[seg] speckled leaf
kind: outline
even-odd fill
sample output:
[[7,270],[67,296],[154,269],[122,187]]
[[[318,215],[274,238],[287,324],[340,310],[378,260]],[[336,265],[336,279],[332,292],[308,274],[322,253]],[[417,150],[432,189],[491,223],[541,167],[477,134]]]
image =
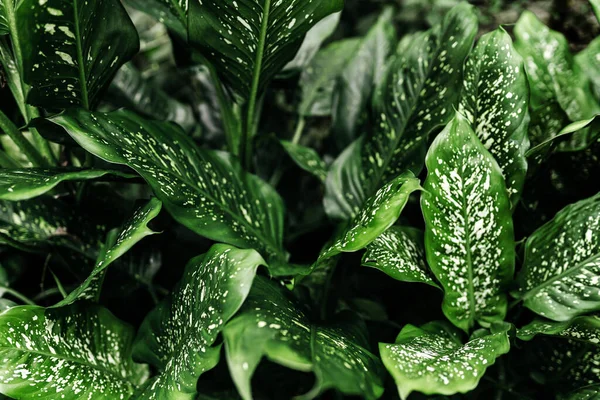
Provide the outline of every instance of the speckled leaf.
[[592,84],[593,91],[598,101],[600,101],[600,37],[595,38],[589,45],[575,56],[575,61],[577,65],[589,78]]
[[362,265],[376,268],[380,270],[396,280],[407,282],[419,282],[438,287],[434,281],[433,276],[426,263],[423,239],[423,232],[417,229],[409,227],[401,227],[393,226],[385,231],[366,247],[366,251],[362,259]]
[[125,0],[124,3],[155,18],[166,25],[171,30],[177,33],[182,38],[187,38],[187,18],[188,0]]
[[576,390],[560,397],[560,400],[600,400],[600,385],[589,385]]
[[[363,140],[362,145],[354,145],[350,154],[345,151],[334,163],[326,187],[325,209],[329,216],[336,219],[348,219],[358,212],[363,202],[372,195],[386,182],[407,170],[417,173],[421,170],[427,142],[431,132],[447,123],[453,117],[453,108],[458,106],[464,60],[471,48],[477,28],[477,18],[471,5],[464,2],[452,9],[445,17],[443,23],[428,31],[408,37],[399,44],[394,60],[390,62],[385,74],[374,93],[373,112],[377,119],[374,131]],[[357,186],[365,189],[356,190]]]
[[360,210],[347,224],[344,230],[338,234],[331,244],[319,255],[319,261],[343,252],[353,252],[363,249],[396,222],[409,199],[409,195],[420,188],[419,180],[409,171],[397,177],[385,185],[366,201]]
[[533,339],[537,335],[543,335],[554,336],[594,344],[600,344],[600,318],[593,316],[581,316],[565,322],[559,322],[547,320],[537,319],[525,326],[517,330],[517,337],[522,340],[528,341]]
[[247,400],[252,399],[250,380],[263,356],[274,362],[290,368],[302,371],[312,371],[316,376],[315,387],[300,399],[312,399],[326,389],[334,388],[348,395],[359,395],[366,399],[378,399],[383,391],[382,366],[379,360],[367,350],[368,346],[364,324],[354,318],[347,317],[340,322],[325,326],[312,325],[306,315],[291,301],[286,297],[281,288],[263,278],[257,278],[247,301],[241,311],[224,329],[227,360],[232,377],[243,399]]
[[395,380],[401,398],[406,399],[411,392],[418,391],[428,395],[436,394],[449,395],[468,392],[476,387],[488,367],[492,365],[499,356],[508,353],[510,346],[508,335],[506,331],[497,332],[473,338],[466,344],[462,344],[457,333],[450,327],[442,323],[433,322],[425,325],[420,328],[410,325],[404,327],[393,344],[381,343],[379,345],[382,361]]
[[46,169],[29,168],[16,170],[6,169],[0,169],[0,199],[13,201],[26,200],[39,196],[51,190],[60,183],[66,181],[90,180],[109,176],[125,178],[135,178],[136,175],[124,173],[119,171],[92,169],[80,169],[76,170],[62,169]]
[[592,197],[568,206],[559,212],[555,217],[532,234],[528,239],[525,246],[525,257],[522,268],[517,277],[520,290],[513,294],[518,298],[522,299],[525,306],[542,316],[558,321],[566,321],[576,316],[600,309],[600,215],[600,193]]
[[189,40],[214,66],[224,79],[243,99],[247,99],[251,92],[262,92],[269,80],[284,67],[286,63],[293,59],[309,29],[326,16],[342,9],[343,0],[308,0],[304,1],[290,0],[189,0]]
[[54,122],[62,126],[84,148],[97,156],[110,162],[128,165],[138,172],[150,185],[157,196],[176,220],[201,235],[216,241],[220,241],[247,248],[255,248],[270,257],[285,258],[285,253],[282,247],[283,223],[283,202],[273,188],[258,178],[243,171],[237,160],[224,153],[198,148],[180,127],[169,123],[147,120],[127,111],[118,111],[110,113],[91,113],[80,110],[73,110],[53,118]]
[[515,26],[514,33],[516,38],[515,47],[524,58],[531,89],[531,105],[534,109],[553,100],[557,101],[572,121],[587,119],[600,112],[600,105],[593,98],[587,77],[576,67],[566,39],[562,34],[551,30],[540,21],[532,12],[524,11]]
[[22,0],[17,12],[17,19],[23,54],[23,79],[32,86],[27,99],[30,104],[53,109],[76,107],[93,108],[97,102],[100,91],[109,83],[116,71],[139,50],[139,38],[136,30],[119,0]]
[[511,38],[502,27],[481,37],[472,53],[468,57],[465,67],[465,78],[459,109],[467,118],[472,125],[474,132],[487,149],[495,158],[503,173],[513,208],[518,202],[527,170],[527,162],[525,153],[529,146],[527,132],[529,119],[528,112],[529,88],[521,56],[514,49]]
[[133,363],[131,356],[131,348],[134,332],[132,328],[119,320],[104,308],[84,303],[79,303],[67,307],[47,309],[35,306],[24,306],[14,307],[0,314],[0,391],[14,399],[57,398],[68,400],[83,399],[103,400],[128,399],[143,376],[143,369]]
[[325,181],[328,167],[315,150],[311,148],[289,142],[290,141],[281,140],[280,142],[287,153],[299,167],[315,176],[321,181]]
[[513,225],[509,198],[499,166],[474,133],[468,121],[458,113],[455,118],[439,135],[430,147],[426,160],[428,173],[421,199],[421,204],[425,221],[425,245],[428,262],[434,274],[443,287],[445,292],[442,308],[447,318],[454,324],[464,330],[471,329],[477,321],[484,326],[494,321],[502,320],[506,314],[507,300],[503,290],[511,282],[514,272],[515,255]]
[[196,383],[201,374],[211,369],[218,363],[220,346],[212,347],[224,324],[236,313],[248,295],[258,266],[266,263],[255,250],[242,250],[226,245],[218,244],[212,246],[208,252],[191,260],[186,267],[183,277],[170,296],[158,305],[145,319],[138,333],[134,347],[134,356],[158,368],[160,373],[138,398],[140,399],[177,400],[194,399],[196,395]]

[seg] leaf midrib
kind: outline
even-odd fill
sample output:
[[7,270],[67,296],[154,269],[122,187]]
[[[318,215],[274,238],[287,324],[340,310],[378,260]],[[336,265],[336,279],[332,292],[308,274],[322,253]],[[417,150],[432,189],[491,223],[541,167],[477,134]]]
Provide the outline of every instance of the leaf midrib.
[[471,255],[471,242],[470,237],[471,231],[471,227],[469,223],[469,218],[467,212],[467,203],[465,193],[465,186],[463,177],[461,175],[461,193],[462,207],[461,211],[465,222],[465,239],[466,261],[468,268],[468,286],[469,284],[467,295],[469,299],[469,306],[471,310],[470,318],[468,320],[469,328],[474,325],[476,311],[474,295],[473,272],[473,263]]
[[80,85],[82,98],[83,106],[86,110],[89,110],[89,104],[87,82],[86,75],[85,66],[83,58],[83,53],[80,30],[80,25],[78,8],[78,0],[72,0],[73,2],[74,25],[77,55],[79,76]]

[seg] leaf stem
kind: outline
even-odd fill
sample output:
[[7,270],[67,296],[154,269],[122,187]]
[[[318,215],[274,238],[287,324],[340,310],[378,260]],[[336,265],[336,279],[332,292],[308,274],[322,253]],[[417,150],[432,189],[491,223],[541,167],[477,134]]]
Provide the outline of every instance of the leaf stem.
[[79,76],[83,106],[87,110],[91,109],[89,104],[87,83],[85,67],[82,48],[80,28],[80,23],[78,15],[79,6],[78,8],[77,0],[73,0],[74,16],[75,14],[74,23],[75,34],[76,40],[77,60],[78,64]]
[[0,110],[0,130],[4,131],[19,148],[26,156],[35,167],[45,166],[47,165],[46,161],[36,149],[24,136],[10,119]]
[[302,135],[306,122],[304,117],[302,116],[301,116],[298,121],[294,135],[292,139],[292,143],[294,144],[298,144]]
[[31,305],[35,305],[37,304],[30,299],[18,292],[10,288],[4,286],[0,286],[0,291],[4,292],[11,295],[25,304]]
[[1,150],[0,151],[0,167],[10,169],[19,168],[19,165],[10,157],[8,155],[5,151]]

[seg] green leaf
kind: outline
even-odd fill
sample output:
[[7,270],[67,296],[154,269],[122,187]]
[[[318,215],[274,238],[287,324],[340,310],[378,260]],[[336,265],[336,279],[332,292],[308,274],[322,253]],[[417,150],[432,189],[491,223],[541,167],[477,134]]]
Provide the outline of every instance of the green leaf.
[[29,168],[25,169],[0,169],[0,199],[13,201],[26,200],[39,196],[51,190],[63,181],[91,180],[104,177],[136,178],[136,175],[125,173],[118,171],[91,169],[82,169],[76,170],[62,169],[46,169]]
[[545,335],[559,337],[594,344],[600,344],[600,318],[593,316],[582,316],[563,322],[559,322],[537,319],[525,326],[517,330],[517,337],[522,340],[526,341],[530,341],[537,335]]
[[409,227],[405,227],[393,226],[385,231],[366,247],[366,251],[362,259],[362,265],[377,268],[389,276],[397,280],[407,282],[421,282],[435,287],[439,286],[434,282],[433,276],[426,263],[425,258],[425,252],[423,240],[423,232],[417,229]]
[[187,19],[188,0],[125,0],[124,3],[155,18],[166,25],[171,30],[175,32],[180,38],[187,38],[187,28],[188,24]]
[[109,113],[91,113],[81,110],[72,110],[51,119],[60,125],[83,147],[95,155],[109,162],[128,165],[139,173],[150,185],[157,196],[177,221],[203,236],[240,247],[257,249],[267,256],[282,259],[287,257],[282,247],[284,203],[274,189],[257,177],[244,172],[236,159],[224,153],[198,148],[188,136],[175,124],[146,120],[129,111],[117,111]]
[[373,196],[366,201],[361,209],[346,225],[345,229],[337,235],[333,241],[320,255],[319,260],[326,259],[342,252],[353,252],[363,249],[396,222],[409,199],[409,195],[420,188],[419,181],[412,173],[408,172],[397,177],[378,190]]
[[590,0],[591,5],[594,12],[599,22],[600,22],[600,0]]
[[138,384],[142,383],[143,373],[141,366],[134,364],[131,358],[131,346],[134,333],[132,328],[119,320],[104,308],[86,303],[78,303],[71,306],[59,308],[45,308],[34,306],[12,307],[0,315],[0,392],[16,399],[57,398],[70,400],[81,399],[128,399]]
[[134,347],[134,358],[145,361],[159,369],[160,373],[138,398],[143,399],[194,399],[196,395],[196,383],[201,374],[218,364],[220,347],[213,345],[223,326],[238,310],[248,295],[258,266],[266,263],[255,250],[240,250],[227,245],[217,244],[212,246],[208,252],[191,260],[186,267],[183,277],[170,296],[161,302],[145,319],[138,333]]
[[426,160],[428,173],[421,199],[421,204],[425,221],[425,245],[428,263],[444,290],[443,312],[452,323],[464,330],[472,328],[476,321],[485,326],[494,321],[502,321],[506,313],[507,301],[504,289],[513,279],[515,258],[514,237],[510,203],[500,168],[492,156],[481,143],[464,117],[458,113],[455,118],[438,136],[430,147]]
[[592,197],[568,206],[556,214],[554,218],[533,233],[528,239],[525,245],[525,257],[522,268],[517,278],[520,289],[512,294],[523,301],[525,306],[540,315],[556,321],[566,321],[576,316],[600,309],[600,247],[600,237],[597,233],[600,225],[600,193]]
[[[600,400],[600,385],[589,385],[576,390],[565,395],[560,397],[560,400]],[[600,10],[600,5],[598,9]],[[600,12],[598,13],[600,16]]]
[[591,42],[587,47],[575,56],[576,65],[588,76],[592,84],[593,91],[598,101],[600,101],[600,57],[598,56],[600,53],[600,36]]
[[473,338],[465,344],[461,342],[458,333],[444,323],[432,322],[419,328],[412,325],[406,325],[401,331],[394,344],[379,343],[382,361],[395,380],[401,398],[406,399],[411,392],[418,391],[428,395],[436,394],[449,395],[468,392],[476,387],[488,367],[500,356],[509,352],[510,346],[508,335],[506,331],[497,332]]
[[373,98],[373,113],[377,119],[372,133],[342,153],[332,166],[326,187],[325,208],[328,215],[336,219],[349,219],[356,213],[366,198],[370,197],[386,182],[407,170],[417,173],[421,170],[426,144],[432,131],[448,122],[453,117],[453,108],[458,106],[464,61],[471,48],[477,28],[477,19],[472,6],[462,3],[451,10],[446,16],[442,24],[434,27],[428,31],[405,38],[399,45],[394,60],[390,62],[385,74],[378,86]]
[[54,109],[68,108],[80,106],[89,109],[95,107],[98,101],[98,95],[121,66],[138,52],[139,46],[138,33],[119,0],[22,0],[16,15],[23,53],[23,78],[32,87],[26,100],[33,105]]
[[273,76],[281,70],[294,56],[300,47],[305,34],[320,20],[330,14],[342,10],[344,0],[334,0],[303,2],[288,0],[239,0],[235,2],[218,0],[189,0],[189,40],[215,68],[232,89],[236,91],[241,98],[245,100],[262,91]]
[[279,141],[287,153],[299,167],[315,176],[320,180],[324,182],[326,178],[328,167],[315,150],[286,140]]
[[[7,7],[4,2],[8,1],[14,4],[14,0],[4,0],[0,1],[0,36],[4,35],[9,34],[10,30],[9,25],[9,20],[7,14]],[[9,4],[9,7],[12,7],[12,4]]]
[[516,206],[521,193],[527,170],[527,162],[525,154],[529,146],[527,131],[529,119],[528,112],[529,89],[522,58],[514,48],[510,37],[502,27],[481,37],[477,45],[466,61],[464,85],[460,105],[460,110],[470,122],[476,135],[496,160],[503,173],[513,208]]
[[263,356],[283,366],[301,371],[312,371],[316,376],[315,386],[310,392],[299,398],[310,399],[329,388],[334,388],[348,395],[359,395],[366,399],[378,399],[383,391],[381,361],[367,350],[368,342],[364,334],[365,327],[355,319],[348,317],[341,322],[325,326],[314,325],[296,305],[286,297],[281,288],[263,278],[257,278],[247,301],[240,312],[225,328],[223,332],[225,340],[227,360],[231,375],[243,399],[247,400],[252,399],[251,378]]

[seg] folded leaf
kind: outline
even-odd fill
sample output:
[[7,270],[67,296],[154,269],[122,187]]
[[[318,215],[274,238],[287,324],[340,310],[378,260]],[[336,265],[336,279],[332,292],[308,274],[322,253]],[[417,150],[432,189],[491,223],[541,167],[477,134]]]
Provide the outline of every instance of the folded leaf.
[[102,307],[84,303],[79,303],[66,307],[46,309],[38,306],[22,306],[10,308],[0,315],[0,392],[16,399],[55,398],[70,400],[96,399],[100,400],[129,399],[137,385],[141,384],[145,374],[142,366],[134,364],[131,358],[131,347],[134,333],[132,328],[119,320]]
[[592,197],[568,206],[562,210],[550,221],[534,232],[528,239],[525,246],[525,257],[522,268],[517,277],[519,291],[512,294],[523,300],[525,306],[540,315],[556,321],[566,321],[576,316],[600,309],[600,281],[597,277],[600,273],[600,236],[597,231],[600,224],[600,193]]
[[236,313],[248,295],[258,266],[266,263],[255,250],[240,250],[227,245],[216,244],[205,254],[190,260],[182,278],[172,293],[147,316],[138,333],[134,347],[134,356],[158,368],[160,372],[138,398],[167,400],[172,399],[194,399],[196,395],[196,383],[201,374],[211,369],[218,363],[220,346],[213,345],[224,324]]
[[325,181],[327,174],[327,166],[315,150],[289,141],[281,140],[280,142],[287,153],[299,167],[315,176],[321,181]]
[[449,395],[468,392],[476,387],[488,367],[492,365],[499,356],[508,353],[510,346],[508,335],[506,331],[497,332],[473,338],[465,344],[461,342],[459,334],[444,323],[433,322],[425,325],[420,328],[410,325],[406,325],[399,334],[394,344],[379,343],[382,361],[395,380],[401,398],[406,399],[411,392],[418,391],[428,395],[436,394]]
[[558,337],[595,344],[600,344],[600,318],[593,316],[582,316],[563,322],[559,322],[537,319],[525,326],[517,330],[517,337],[522,340],[528,341],[533,339],[537,335],[545,335]]
[[513,226],[510,203],[500,168],[492,156],[480,142],[466,119],[457,113],[455,118],[439,135],[430,147],[426,160],[428,173],[421,199],[421,204],[425,221],[425,245],[428,264],[445,291],[442,308],[445,315],[453,324],[466,331],[473,327],[476,321],[485,326],[494,321],[502,321],[506,313],[507,302],[504,290],[511,281],[514,273],[515,254]]
[[245,305],[238,315],[225,327],[224,331],[227,359],[231,375],[243,399],[247,400],[252,399],[251,378],[263,356],[286,367],[302,371],[312,371],[316,376],[315,387],[308,393],[300,398],[311,399],[327,389],[334,388],[348,395],[359,395],[366,399],[378,399],[383,391],[381,375],[382,369],[380,361],[367,350],[367,341],[364,335],[364,327],[354,319],[347,319],[342,322],[325,326],[313,325],[299,308],[285,296],[280,287],[262,278],[257,278]]

